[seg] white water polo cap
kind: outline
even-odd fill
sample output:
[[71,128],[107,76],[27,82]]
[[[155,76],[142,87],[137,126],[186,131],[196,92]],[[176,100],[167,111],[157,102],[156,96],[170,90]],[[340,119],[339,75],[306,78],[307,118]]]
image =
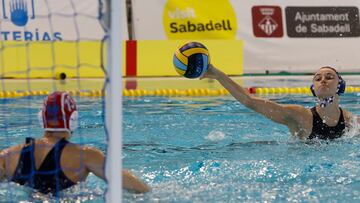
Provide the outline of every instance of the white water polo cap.
[[66,131],[70,133],[75,130],[78,126],[78,114],[75,101],[73,99],[69,94],[65,92],[55,91],[46,97],[44,101],[43,106],[38,115],[40,124],[44,129],[46,131]]

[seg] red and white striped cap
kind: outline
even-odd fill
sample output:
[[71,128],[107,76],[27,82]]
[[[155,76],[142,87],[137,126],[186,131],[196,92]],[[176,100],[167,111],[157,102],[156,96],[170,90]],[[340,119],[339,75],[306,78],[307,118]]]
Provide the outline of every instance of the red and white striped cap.
[[74,131],[77,127],[78,121],[78,116],[76,104],[72,97],[66,92],[55,91],[46,97],[44,101],[43,106],[39,114],[39,120],[41,125],[45,131],[65,131],[70,132]]

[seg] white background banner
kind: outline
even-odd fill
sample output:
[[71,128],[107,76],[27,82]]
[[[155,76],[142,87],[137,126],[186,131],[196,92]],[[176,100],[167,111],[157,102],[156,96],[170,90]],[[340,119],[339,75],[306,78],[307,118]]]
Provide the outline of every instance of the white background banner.
[[[105,0],[19,0],[0,0],[0,41],[47,41],[78,40],[101,40],[105,33],[100,21],[101,16],[107,15],[105,12]],[[121,12],[122,16],[121,20],[122,30],[122,39],[128,39],[127,19],[125,9],[127,6],[123,5],[124,10]]]
[[[294,72],[313,72],[323,66],[332,66],[343,72],[360,72],[360,61],[358,54],[360,45],[359,0],[294,0],[290,1],[276,0],[249,0],[245,1],[231,0],[132,0],[134,35],[135,39],[140,40],[185,39],[198,40],[205,39],[239,39],[244,41],[244,73],[263,73],[267,70],[271,73],[283,71]],[[220,67],[222,64],[214,64]]]

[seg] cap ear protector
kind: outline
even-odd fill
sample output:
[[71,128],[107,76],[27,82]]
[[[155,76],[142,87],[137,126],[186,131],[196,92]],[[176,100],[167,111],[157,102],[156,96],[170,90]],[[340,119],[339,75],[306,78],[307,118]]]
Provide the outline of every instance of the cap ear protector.
[[78,119],[79,115],[77,111],[75,111],[71,114],[69,122],[69,128],[71,132],[76,130],[78,127]]
[[[338,73],[338,72],[333,69],[336,73],[338,77],[339,81],[336,94],[340,95],[344,93],[346,88],[346,83],[344,79],[343,81],[343,79]],[[312,93],[312,95],[316,97],[317,96],[315,92],[314,86],[313,83],[310,87],[310,89]]]
[[65,92],[54,92],[45,98],[43,108],[39,111],[38,115],[38,119],[41,127],[46,131],[66,131],[70,133],[78,128],[78,114],[75,101]]

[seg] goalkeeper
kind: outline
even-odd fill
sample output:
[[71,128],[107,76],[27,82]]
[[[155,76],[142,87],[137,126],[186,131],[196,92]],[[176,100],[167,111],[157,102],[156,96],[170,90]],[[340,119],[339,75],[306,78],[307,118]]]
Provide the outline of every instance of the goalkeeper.
[[[26,143],[10,147],[1,151],[0,156],[0,176],[2,180],[6,179],[17,183],[31,187],[44,194],[51,193],[56,196],[62,190],[70,187],[80,182],[85,180],[90,172],[105,180],[105,174],[104,170],[105,162],[105,156],[101,151],[95,148],[87,146],[81,146],[68,141],[77,126],[78,115],[75,101],[66,92],[54,92],[45,98],[42,110],[39,113],[39,119],[44,130],[44,135],[41,139],[26,138]],[[151,189],[128,170],[122,170],[123,188],[139,193],[147,192]]]

